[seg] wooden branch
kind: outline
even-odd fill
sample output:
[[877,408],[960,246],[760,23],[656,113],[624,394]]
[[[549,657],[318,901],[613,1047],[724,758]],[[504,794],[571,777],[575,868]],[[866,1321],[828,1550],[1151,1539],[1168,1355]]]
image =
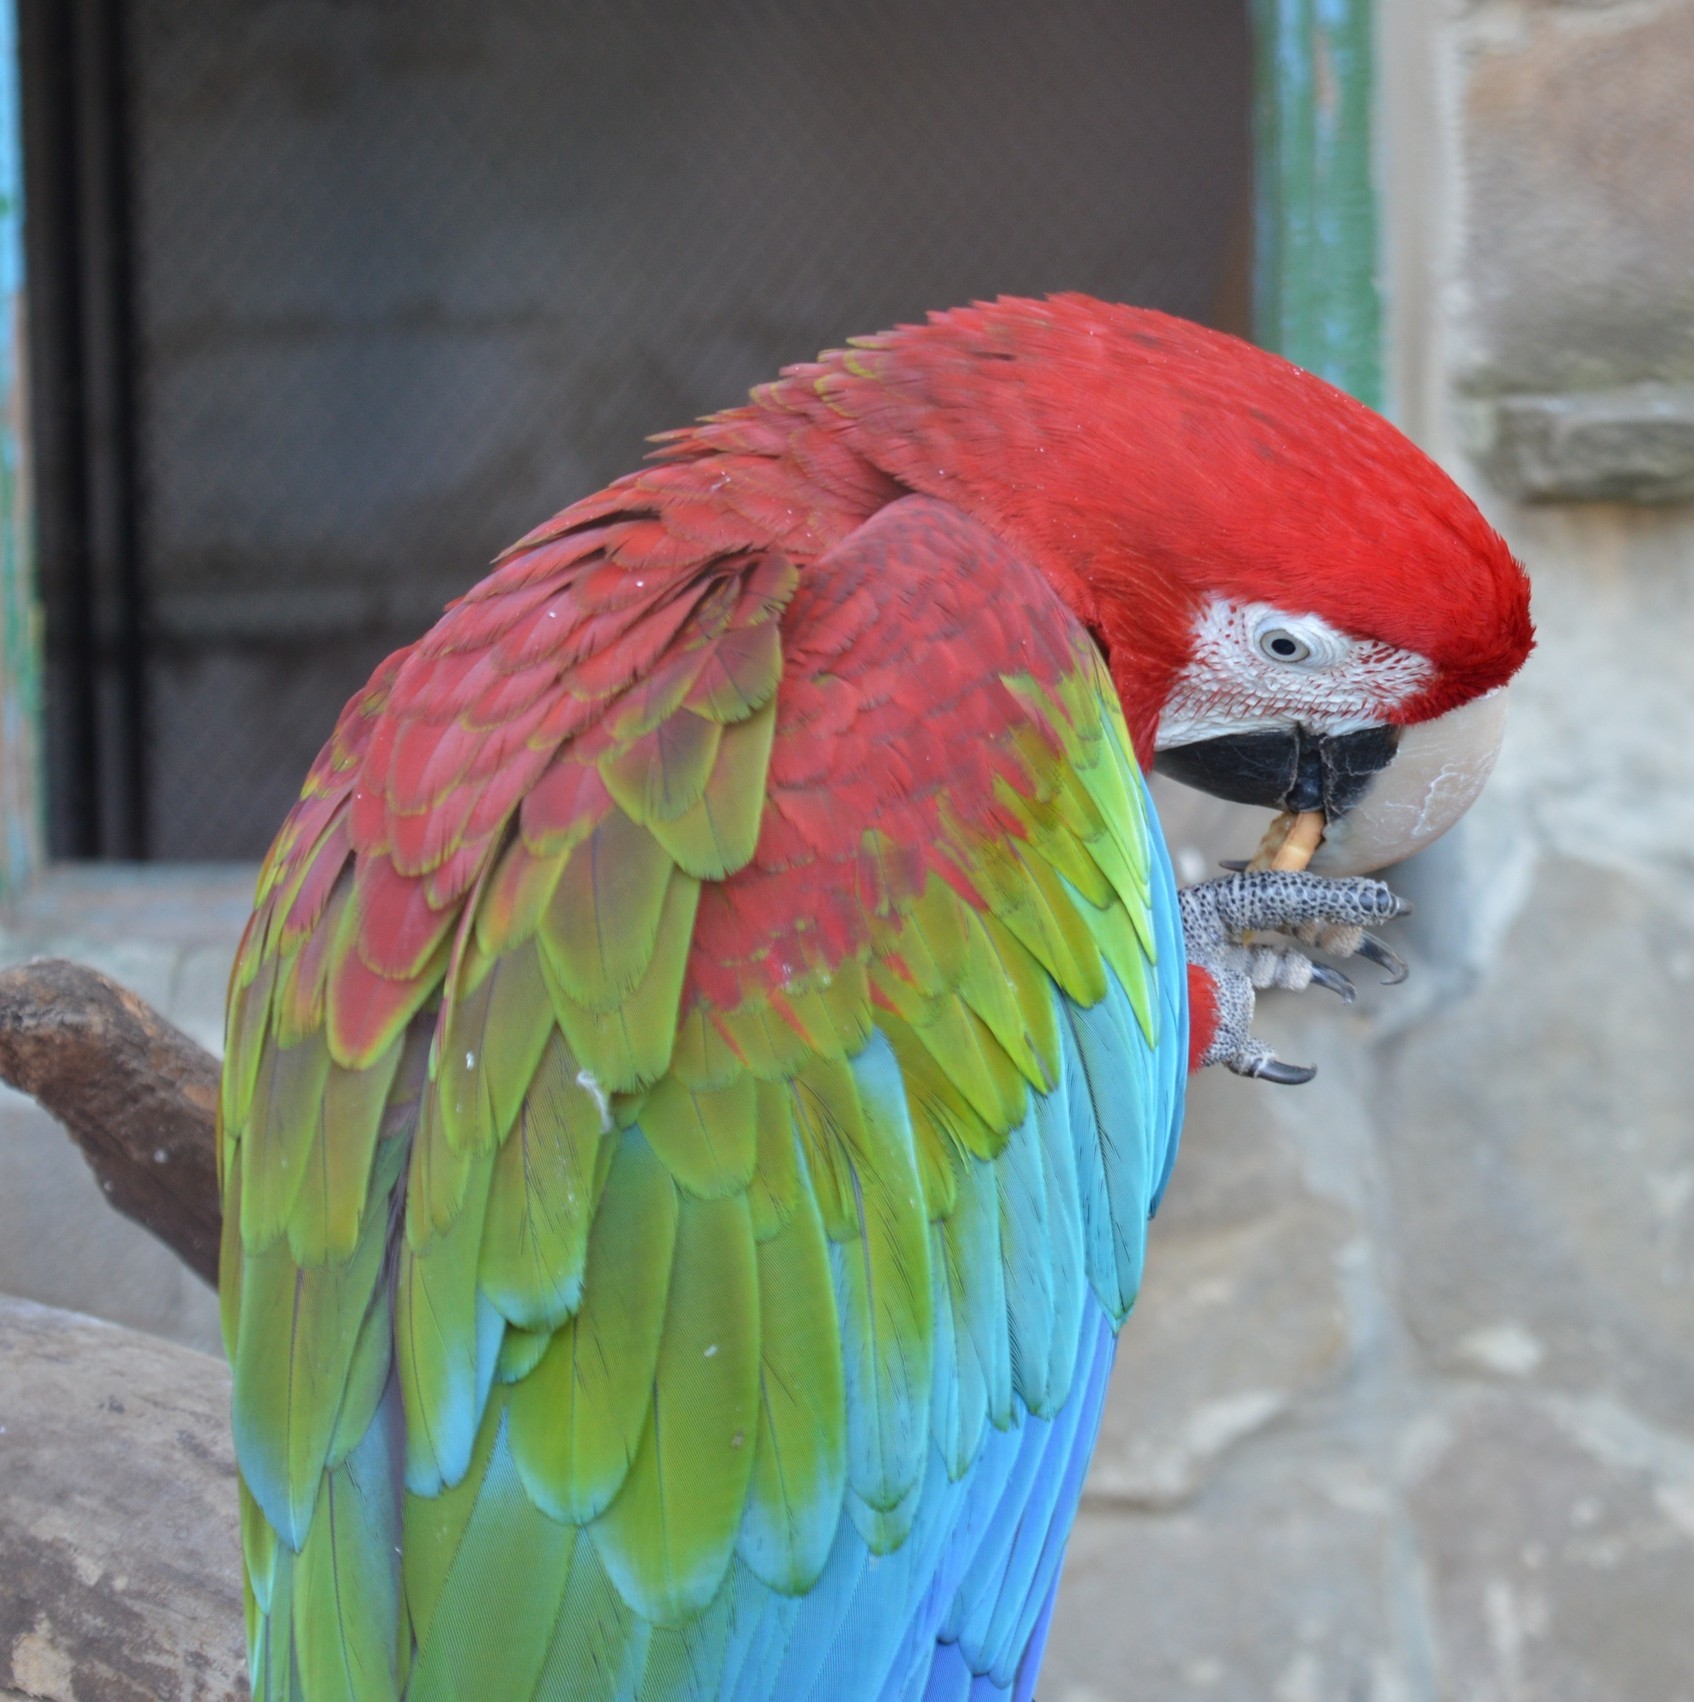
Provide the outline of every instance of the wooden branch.
[[228,1422],[230,1377],[223,1360],[95,1320],[0,1296],[0,1694],[40,1702],[138,1702],[144,1698],[237,1702],[247,1696],[242,1630],[241,1559],[235,1466]]
[[111,1204],[162,1240],[207,1283],[216,1286],[221,1213],[216,1172],[215,1115],[220,1067],[216,1059],[135,995],[91,968],[60,959],[42,959],[0,971],[0,1079],[33,1096],[67,1131],[83,1152]]

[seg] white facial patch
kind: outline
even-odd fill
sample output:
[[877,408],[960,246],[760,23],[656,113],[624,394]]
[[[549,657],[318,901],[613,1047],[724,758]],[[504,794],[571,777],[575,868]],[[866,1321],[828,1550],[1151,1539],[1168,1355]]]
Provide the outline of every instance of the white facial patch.
[[1421,655],[1378,642],[1354,640],[1314,614],[1293,614],[1265,603],[1236,603],[1215,597],[1205,607],[1196,626],[1194,651],[1161,717],[1156,742],[1160,749],[1243,732],[1286,728],[1298,722],[1318,733],[1338,735],[1385,723],[1399,704],[1420,691],[1433,675],[1434,665]]

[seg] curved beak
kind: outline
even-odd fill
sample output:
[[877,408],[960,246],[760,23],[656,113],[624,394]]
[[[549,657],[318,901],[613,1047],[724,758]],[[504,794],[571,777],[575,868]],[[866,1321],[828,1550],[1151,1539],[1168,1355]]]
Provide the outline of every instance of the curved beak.
[[1309,867],[1325,875],[1360,874],[1403,860],[1444,834],[1474,802],[1495,763],[1504,730],[1506,692],[1501,688],[1435,720],[1404,728],[1383,726],[1337,735],[1318,734],[1302,727],[1253,731],[1172,747],[1156,754],[1155,768],[1181,782],[1232,801],[1296,812],[1322,810],[1327,821],[1324,837]]
[[1377,776],[1352,808],[1331,819],[1310,866],[1316,872],[1332,876],[1374,871],[1405,859],[1446,833],[1473,804],[1494,767],[1503,738],[1507,701],[1506,689],[1502,687],[1435,720],[1402,729],[1394,762]]

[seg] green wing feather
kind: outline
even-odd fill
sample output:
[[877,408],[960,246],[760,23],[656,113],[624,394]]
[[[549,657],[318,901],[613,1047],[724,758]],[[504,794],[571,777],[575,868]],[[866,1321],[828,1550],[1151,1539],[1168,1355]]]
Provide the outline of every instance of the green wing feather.
[[675,1184],[638,1131],[622,1136],[590,1234],[587,1264],[596,1272],[577,1313],[558,1330],[533,1372],[514,1387],[511,1397],[513,1459],[533,1499],[556,1519],[584,1524],[601,1514],[622,1486],[645,1429],[671,1285],[680,1208]]
[[503,1142],[539,1076],[542,1056],[555,1030],[535,943],[528,940],[496,956],[473,946],[467,952],[452,1007],[444,1016],[436,1079],[444,1132],[457,1153],[483,1153]]
[[640,1128],[680,1187],[698,1198],[709,1199],[743,1194],[752,1179],[758,1152],[758,1085],[750,1073],[742,1072],[720,1088],[692,1089],[673,1074],[660,1081],[642,1102]]
[[[388,1241],[386,1201],[376,1199],[367,1209],[359,1243],[348,1261],[307,1267],[297,1265],[283,1236],[261,1251],[247,1251],[242,1260],[232,1400],[244,1479],[273,1526],[297,1550],[309,1529],[362,1325],[372,1304]],[[397,1155],[384,1155],[392,1172],[398,1172]]]
[[266,1248],[284,1231],[306,1178],[308,1154],[321,1127],[324,1094],[331,1066],[330,1051],[320,1035],[266,1049],[259,1065],[246,1137],[249,1157],[240,1204],[242,1237],[248,1247]]
[[479,1286],[510,1324],[538,1333],[550,1331],[572,1315],[580,1304],[588,1254],[589,1231],[597,1195],[597,1168],[606,1112],[580,1080],[580,1066],[556,1028],[548,1027],[531,1073],[531,1086],[494,1161],[480,1257]]
[[[533,1694],[546,1660],[577,1545],[585,1540],[576,1526],[549,1517],[532,1502],[516,1469],[508,1443],[502,1397],[496,1393],[481,1420],[488,1450],[482,1470],[466,1473],[458,1491],[467,1503],[436,1527],[408,1526],[408,1545],[417,1529],[420,1541],[432,1548],[442,1571],[418,1592],[419,1620],[431,1628],[414,1666],[407,1694],[414,1702],[456,1702],[483,1694],[526,1699]],[[428,1499],[414,1495],[409,1504],[422,1510]]]
[[715,1596],[725,1574],[743,1514],[757,1431],[760,1358],[759,1288],[751,1219],[744,1193],[727,1198],[683,1200],[679,1212],[672,1277],[654,1376],[652,1405],[626,1483],[593,1529],[603,1562],[623,1598],[656,1625],[674,1625],[699,1613]]
[[631,1702],[647,1662],[654,1627],[621,1596],[602,1563],[596,1545],[584,1536],[577,1544],[559,1610],[534,1694],[537,1699],[565,1698],[588,1689],[598,1702]]
[[398,1038],[366,1069],[352,1070],[332,1062],[323,1084],[320,1110],[305,1166],[305,1174],[286,1223],[291,1255],[303,1267],[348,1258],[356,1247],[370,1190],[377,1142],[405,1044]]
[[302,1691],[314,1702],[385,1702],[399,1694],[395,1627],[400,1623],[400,1518],[392,1496],[394,1438],[386,1425],[368,1423],[358,1444],[343,1461],[323,1475],[313,1523],[321,1538],[304,1544],[294,1565],[294,1640]]
[[813,1195],[801,1189],[780,1228],[757,1245],[760,1335],[759,1408],[746,1513],[740,1528],[739,1553],[754,1574],[783,1595],[802,1595],[818,1580],[835,1537],[846,1480],[845,1393],[842,1342],[836,1322],[828,1239]]
[[472,1161],[469,1182],[459,1212],[448,1227],[417,1246],[404,1239],[398,1247],[394,1302],[396,1359],[406,1418],[405,1477],[413,1493],[430,1494],[459,1481],[467,1469],[478,1418],[492,1381],[501,1332],[500,1316],[478,1286],[478,1270],[493,1163],[492,1156]]

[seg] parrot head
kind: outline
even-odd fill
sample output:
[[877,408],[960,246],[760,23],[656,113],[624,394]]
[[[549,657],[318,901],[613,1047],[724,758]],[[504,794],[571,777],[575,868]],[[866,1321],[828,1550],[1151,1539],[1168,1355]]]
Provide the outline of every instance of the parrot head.
[[1311,374],[1240,340],[1153,312],[1067,296],[976,305],[859,344],[817,382],[826,401],[874,377],[878,408],[852,395],[856,427],[874,440],[873,458],[906,485],[960,504],[1027,549],[1103,648],[1142,762],[1225,799],[1289,810],[1322,810],[1329,823],[1313,869],[1338,875],[1385,867],[1436,839],[1468,808],[1492,768],[1503,728],[1505,686],[1533,647],[1528,580],[1504,542],[1449,476],[1378,414]]

